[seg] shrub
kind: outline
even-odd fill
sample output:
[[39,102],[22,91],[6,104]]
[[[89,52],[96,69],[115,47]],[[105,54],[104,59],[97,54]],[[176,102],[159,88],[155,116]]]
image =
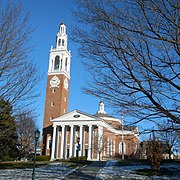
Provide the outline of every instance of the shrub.
[[86,161],[88,159],[84,156],[80,156],[79,159],[81,161]]
[[[84,156],[80,156],[79,158],[78,156],[78,161],[86,161],[88,159]],[[77,161],[77,157],[72,157],[71,156],[70,161],[74,162]]]
[[50,161],[50,156],[46,155],[42,155],[44,156],[37,156],[36,159],[38,161]]

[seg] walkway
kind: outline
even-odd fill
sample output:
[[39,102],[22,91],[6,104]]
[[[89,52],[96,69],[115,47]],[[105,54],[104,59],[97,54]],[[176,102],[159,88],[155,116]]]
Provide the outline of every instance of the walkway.
[[64,180],[68,180],[72,179],[73,180],[91,180],[95,179],[96,175],[100,169],[104,167],[106,165],[106,161],[97,161],[93,162],[90,164],[86,166],[84,166],[78,169],[74,172],[65,178],[64,179]]

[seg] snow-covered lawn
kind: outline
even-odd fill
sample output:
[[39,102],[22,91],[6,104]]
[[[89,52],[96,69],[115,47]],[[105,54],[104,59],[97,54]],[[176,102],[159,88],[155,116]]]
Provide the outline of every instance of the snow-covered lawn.
[[[68,175],[69,174],[76,170],[75,168],[72,168],[60,162],[61,163],[59,163],[55,162],[57,163],[52,163],[42,167],[36,168],[35,175],[36,173],[35,179],[42,180],[57,180],[62,179]],[[8,169],[2,170],[0,170],[0,180],[28,180],[32,179],[32,169],[26,168],[28,169],[12,169],[6,170]]]
[[[105,180],[109,179],[118,180],[124,179],[122,180],[179,180],[180,178],[180,164],[176,163],[167,163],[162,165],[161,168],[167,170],[168,168],[168,172],[172,173],[167,176],[151,176],[153,177],[138,175],[136,174],[135,170],[140,169],[146,169],[150,168],[150,167],[139,162],[132,162],[134,163],[124,165],[123,163],[119,164],[118,161],[108,161],[105,167],[100,170],[97,174],[95,179],[98,180]],[[55,162],[50,164],[36,168],[36,179],[39,180],[57,180],[62,179],[68,175],[76,170],[76,168],[73,168],[63,163],[59,162]],[[31,180],[32,176],[32,169],[27,168],[27,169],[11,169],[0,170],[0,180]]]
[[165,168],[169,170],[167,171],[171,170],[172,173],[168,176],[152,176],[150,177],[136,174],[135,170],[142,169],[149,169],[150,167],[146,165],[143,165],[139,163],[138,162],[131,165],[124,166],[120,166],[118,165],[118,161],[109,161],[105,164],[107,165],[99,171],[96,177],[96,180],[105,180],[109,179],[118,180],[124,179],[122,180],[179,180],[180,178],[180,165],[176,164],[168,164],[168,163],[161,166],[161,168]]

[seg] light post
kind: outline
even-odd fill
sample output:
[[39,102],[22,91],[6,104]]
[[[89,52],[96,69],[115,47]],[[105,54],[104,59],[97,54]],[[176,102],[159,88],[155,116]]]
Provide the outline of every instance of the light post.
[[35,132],[35,146],[34,159],[33,167],[32,180],[35,180],[35,167],[36,157],[36,153],[37,143],[40,136],[40,131],[37,129]]
[[78,145],[77,146],[77,164],[78,166],[78,162],[79,158],[78,160],[79,156],[80,144],[79,145],[80,139],[78,136],[77,141]]
[[122,160],[124,160],[124,143],[123,130],[123,125],[124,121],[123,114],[123,110],[122,113]]

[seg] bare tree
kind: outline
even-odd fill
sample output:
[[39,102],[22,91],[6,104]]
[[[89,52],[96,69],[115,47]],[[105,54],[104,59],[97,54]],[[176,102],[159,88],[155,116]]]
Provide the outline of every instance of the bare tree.
[[143,120],[148,120],[156,122],[169,118],[176,123],[180,123],[180,98],[179,94],[180,88],[180,30],[180,1],[176,0],[132,0],[124,0],[120,1],[112,0],[94,0],[88,1],[76,0],[77,6],[75,14],[79,24],[73,29],[74,41],[80,44],[80,54],[84,59],[84,63],[94,79],[85,88],[85,92],[104,99],[119,112],[123,111],[128,113],[129,116],[133,116],[134,122],[139,122]]
[[147,158],[151,165],[151,167],[155,172],[160,170],[160,164],[163,158],[161,144],[161,142],[157,140],[156,139],[154,132],[153,133],[153,138],[150,142],[149,140],[147,144],[147,148],[146,155],[147,153]]
[[167,123],[169,124],[164,123],[160,126],[159,124],[159,130],[161,131],[157,132],[157,138],[165,144],[164,149],[161,150],[163,150],[169,154],[169,159],[171,159],[171,155],[173,154],[173,150],[175,150],[179,148],[180,144],[180,130],[175,130],[180,128],[178,127],[177,126],[177,125],[171,122]]
[[24,16],[22,5],[19,3],[15,3],[10,0],[4,4],[1,0],[0,3],[0,20],[1,18],[0,25],[0,96],[10,101],[13,106],[14,110],[20,108],[26,107],[28,105],[32,104],[37,96],[38,95],[36,87],[37,83],[40,78],[38,74],[38,70],[36,66],[30,58],[30,54],[32,50],[32,48],[29,44],[31,36],[33,29],[29,22],[29,15]]
[[[92,152],[97,154],[98,156],[99,161],[101,161],[101,157],[103,152],[105,149],[105,148],[109,148],[110,146],[111,145],[107,144],[107,137],[103,134],[100,135],[98,132],[95,132],[93,139],[93,141]],[[108,147],[106,146],[109,145]]]
[[21,153],[21,157],[22,157],[28,154],[31,154],[34,149],[34,138],[35,140],[34,134],[36,133],[34,133],[37,127],[36,124],[34,117],[30,114],[24,111],[18,113],[19,115],[16,119],[16,128],[17,126],[18,139],[19,149]]

